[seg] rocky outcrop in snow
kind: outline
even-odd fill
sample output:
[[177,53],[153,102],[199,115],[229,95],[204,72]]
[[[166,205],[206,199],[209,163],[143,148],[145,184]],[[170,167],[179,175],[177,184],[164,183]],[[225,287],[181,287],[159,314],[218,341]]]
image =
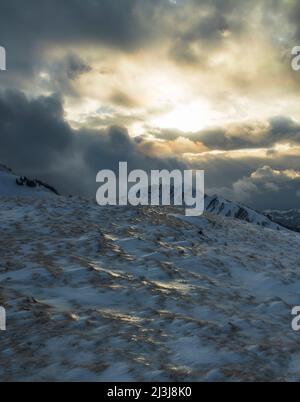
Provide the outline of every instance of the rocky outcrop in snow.
[[215,195],[211,196],[205,195],[205,211],[220,216],[234,218],[254,224],[260,226],[272,229],[279,230],[285,229],[282,226],[272,220],[264,214],[254,210],[239,203],[229,201],[220,196]]
[[272,220],[285,227],[291,230],[295,231],[300,232],[300,209],[292,209],[288,210],[268,210],[264,212],[272,219]]
[[9,197],[26,196],[43,197],[59,195],[55,188],[44,182],[37,179],[31,179],[27,177],[23,176],[18,176],[10,169],[4,165],[0,164],[0,196]]

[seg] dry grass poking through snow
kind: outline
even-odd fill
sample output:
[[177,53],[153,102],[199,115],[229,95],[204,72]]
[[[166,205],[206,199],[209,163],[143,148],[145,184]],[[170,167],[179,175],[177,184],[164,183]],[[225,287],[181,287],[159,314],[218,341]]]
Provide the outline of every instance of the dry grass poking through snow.
[[45,200],[1,198],[0,225],[0,304],[7,308],[7,332],[0,332],[0,380],[151,380],[155,381],[174,380],[300,380],[299,334],[291,331],[291,306],[300,304],[300,261],[299,257],[300,235],[292,232],[276,232],[229,219],[207,216],[200,218],[184,218],[176,208],[101,208],[85,200],[61,198]]

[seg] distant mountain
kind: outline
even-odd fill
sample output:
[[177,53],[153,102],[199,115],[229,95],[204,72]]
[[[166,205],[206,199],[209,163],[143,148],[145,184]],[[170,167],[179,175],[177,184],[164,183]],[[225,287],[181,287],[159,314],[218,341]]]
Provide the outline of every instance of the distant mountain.
[[300,209],[292,209],[288,210],[268,210],[264,212],[274,221],[278,223],[283,226],[295,231],[300,232]]
[[37,179],[32,179],[25,176],[19,176],[15,174],[12,170],[4,165],[0,164],[0,196],[12,197],[19,196],[36,196],[41,197],[55,195],[59,195],[55,188]]
[[220,216],[234,218],[254,224],[260,226],[277,230],[281,230],[284,228],[272,219],[272,218],[267,216],[262,213],[238,203],[229,201],[220,196],[216,195],[211,196],[205,195],[205,211]]
[[[282,226],[278,222],[273,220],[271,216],[267,216],[265,213],[257,211],[240,203],[227,200],[221,196],[217,195],[212,195],[212,196],[205,194],[205,212],[224,217],[233,218],[263,227],[275,230],[285,230],[286,228]],[[171,205],[174,199],[174,195],[175,191],[174,186],[171,186]],[[162,201],[162,187],[160,184],[160,204]],[[148,191],[150,197],[150,186]],[[184,193],[182,193],[182,197],[184,200]]]

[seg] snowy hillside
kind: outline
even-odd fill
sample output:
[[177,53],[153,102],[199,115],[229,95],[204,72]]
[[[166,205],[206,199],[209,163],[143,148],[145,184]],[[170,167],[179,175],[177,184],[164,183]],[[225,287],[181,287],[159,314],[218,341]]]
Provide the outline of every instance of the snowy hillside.
[[0,198],[0,304],[7,309],[7,331],[0,333],[0,380],[109,380],[198,381],[239,380],[300,380],[299,334],[291,330],[291,306],[300,304],[299,233],[273,230],[235,220],[209,214],[199,218],[188,218],[181,214],[182,210],[173,207],[165,208],[102,208],[92,203],[73,198],[56,197],[41,199]]
[[8,168],[0,163],[0,196],[12,197],[21,196],[47,197],[55,195],[59,195],[58,194],[55,189],[45,183],[37,180],[33,180],[17,176]]
[[205,201],[205,211],[221,216],[226,217],[230,217],[245,221],[253,224],[277,230],[283,229],[280,225],[274,222],[262,213],[256,211],[245,206],[241,204],[229,201],[219,196],[216,195],[212,196],[206,196]]

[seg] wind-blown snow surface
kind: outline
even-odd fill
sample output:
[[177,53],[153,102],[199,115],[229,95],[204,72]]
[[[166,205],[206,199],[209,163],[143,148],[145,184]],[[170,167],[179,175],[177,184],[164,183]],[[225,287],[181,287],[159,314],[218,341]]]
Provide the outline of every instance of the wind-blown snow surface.
[[232,219],[209,215],[198,218],[186,218],[175,208],[152,208],[100,207],[84,200],[60,197],[43,200],[34,198],[1,198],[0,199],[0,304],[7,308],[7,332],[0,332],[0,380],[32,380],[153,381],[286,380],[300,380],[300,334],[291,330],[291,307],[300,304],[300,267],[299,257],[300,235],[292,232],[271,230]]

